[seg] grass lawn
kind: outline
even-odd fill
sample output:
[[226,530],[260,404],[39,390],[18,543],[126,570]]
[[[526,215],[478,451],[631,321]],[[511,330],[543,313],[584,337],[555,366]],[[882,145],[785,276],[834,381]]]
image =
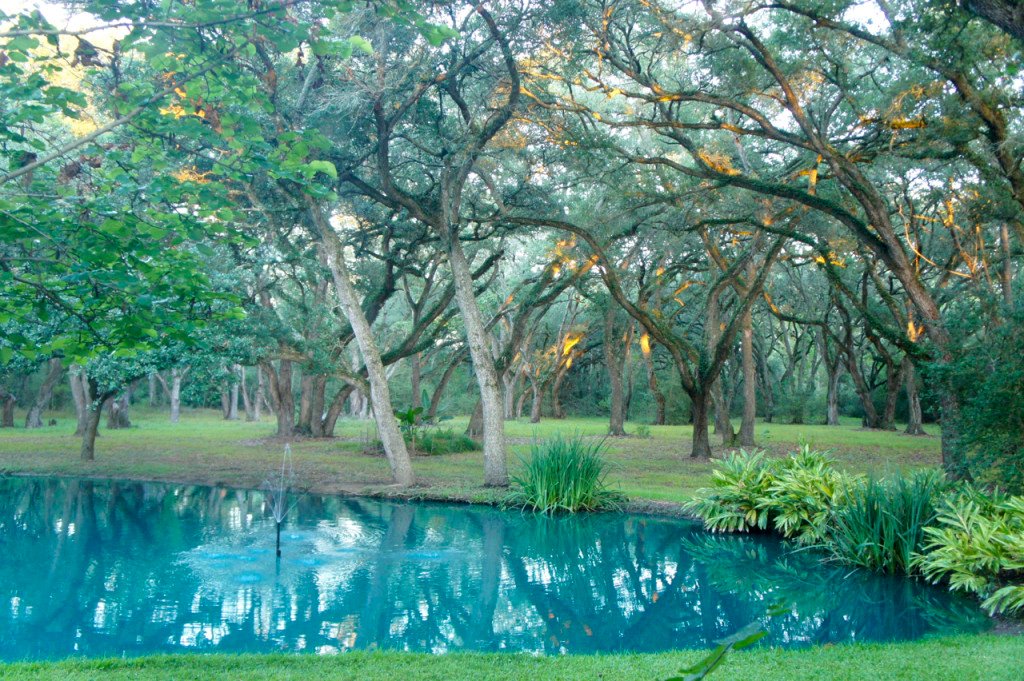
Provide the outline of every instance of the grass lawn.
[[[248,487],[258,486],[280,461],[283,444],[273,438],[275,427],[270,417],[259,423],[225,421],[213,410],[183,412],[180,423],[170,424],[165,412],[134,408],[132,429],[100,432],[95,462],[78,460],[79,439],[73,435],[74,423],[68,414],[56,414],[58,425],[37,430],[11,429],[0,431],[0,473],[143,479]],[[756,430],[757,445],[781,455],[804,442],[833,452],[846,470],[881,473],[891,470],[939,465],[939,438],[935,435],[924,437],[864,430],[854,418],[837,427],[759,423]],[[710,480],[711,463],[688,459],[692,429],[688,426],[651,426],[651,438],[632,437],[609,439],[609,458],[614,464],[612,479],[631,498],[663,502],[681,502]],[[336,439],[295,441],[291,445],[301,488],[323,493],[396,494],[385,459],[364,454],[365,442],[374,437],[373,421],[339,421]],[[501,494],[482,487],[482,455],[478,452],[414,458],[418,486],[406,493],[414,497],[493,501]],[[514,468],[533,440],[559,433],[599,437],[608,430],[605,419],[543,420],[539,425],[521,421],[507,423]],[[461,431],[467,423],[463,417],[441,425]],[[627,430],[634,433],[637,425],[629,423]]]
[[[119,660],[72,660],[61,662],[0,665],[0,677],[7,679],[192,679],[216,677],[238,679],[404,679],[657,679],[669,677],[702,654],[691,651],[646,655],[531,657],[521,655],[456,653],[442,656],[387,652],[356,652],[338,656],[182,655]],[[225,422],[213,411],[185,411],[179,424],[170,424],[165,413],[136,408],[132,416],[135,427],[124,431],[101,431],[95,462],[80,462],[72,418],[57,414],[58,425],[38,430],[10,429],[0,431],[0,473],[124,478],[255,487],[279,464],[283,443],[273,439],[274,423]],[[909,643],[825,646],[796,651],[758,650],[734,654],[712,679],[925,679],[1021,679],[1020,661],[1024,659],[1024,636],[977,635],[928,639]],[[840,426],[757,424],[757,443],[774,453],[786,452],[805,442],[833,452],[842,467],[850,471],[878,473],[939,465],[939,441],[934,431],[929,438],[865,431],[852,419]],[[614,464],[613,481],[632,498],[656,502],[682,502],[709,480],[711,464],[687,459],[691,429],[686,426],[651,427],[651,438],[610,438],[608,457]],[[386,460],[362,452],[374,433],[372,422],[340,421],[337,439],[298,441],[291,444],[301,485],[310,491],[389,495],[398,493],[390,484]],[[502,493],[481,487],[482,463],[480,452],[414,458],[419,485],[408,494],[415,497],[495,501]],[[608,427],[603,419],[572,419],[539,423],[511,422],[506,426],[514,458],[528,453],[531,441],[558,433],[600,437]],[[443,425],[461,430],[466,421],[457,419]]]
[[[330,679],[357,679],[361,681],[494,679],[532,681],[573,681],[581,679],[652,681],[678,674],[680,668],[701,658],[701,652],[677,652],[648,655],[538,657],[509,654],[452,653],[441,656],[387,652],[354,652],[322,658],[310,655],[209,655],[164,656],[133,659],[69,661],[56,663],[0,665],[0,676],[11,681],[58,679],[69,681],[134,679],[178,681],[209,678],[314,681]],[[942,637],[911,643],[826,646],[797,651],[761,650],[736,652],[710,677],[715,681],[845,681],[849,680],[1006,681],[1021,679],[1020,661],[1024,659],[1024,638],[1017,636],[985,636]]]

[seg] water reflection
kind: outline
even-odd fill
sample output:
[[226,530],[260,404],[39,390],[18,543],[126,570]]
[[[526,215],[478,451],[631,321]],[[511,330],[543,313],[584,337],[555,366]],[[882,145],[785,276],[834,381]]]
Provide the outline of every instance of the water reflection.
[[762,616],[768,603],[784,598],[795,605],[794,614],[768,621],[770,645],[915,638],[933,632],[956,632],[983,629],[988,623],[972,601],[905,579],[882,577],[823,565],[809,553],[788,553],[770,538],[710,536],[688,522],[646,517],[607,515],[552,520],[476,507],[429,504],[394,504],[362,499],[302,496],[289,517],[283,537],[283,558],[274,557],[274,528],[262,492],[140,483],[106,483],[70,480],[0,478],[0,659],[127,655],[187,650],[331,652],[379,647],[438,652],[458,649],[527,651],[536,653],[645,651],[704,646]]

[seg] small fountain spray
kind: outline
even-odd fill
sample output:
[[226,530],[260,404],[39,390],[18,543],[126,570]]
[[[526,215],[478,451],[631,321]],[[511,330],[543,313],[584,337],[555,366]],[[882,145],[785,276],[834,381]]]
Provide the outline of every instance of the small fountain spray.
[[267,502],[276,524],[276,555],[279,559],[281,555],[281,527],[292,506],[288,504],[288,491],[295,481],[295,474],[290,446],[286,444],[283,452],[280,470],[273,473],[264,481],[261,487],[267,494]]

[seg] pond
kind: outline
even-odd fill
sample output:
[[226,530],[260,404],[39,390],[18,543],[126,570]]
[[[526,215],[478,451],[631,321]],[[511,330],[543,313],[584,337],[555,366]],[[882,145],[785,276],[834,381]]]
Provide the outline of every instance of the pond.
[[[908,579],[885,577],[822,563],[810,552],[791,552],[771,537],[710,535],[690,521],[647,516],[603,514],[551,519],[486,507],[429,503],[394,503],[360,498],[296,495],[282,535],[282,558],[275,558],[273,521],[262,492],[193,486],[58,479],[0,478],[0,660],[205,651],[232,652],[304,651],[322,653],[381,648],[439,653],[452,650],[519,651],[542,654],[642,651],[703,647],[757,619],[769,628],[766,645],[789,646],[857,641],[886,641],[984,629],[989,625],[974,601]],[[794,606],[790,615],[766,618],[765,609],[782,599]]]

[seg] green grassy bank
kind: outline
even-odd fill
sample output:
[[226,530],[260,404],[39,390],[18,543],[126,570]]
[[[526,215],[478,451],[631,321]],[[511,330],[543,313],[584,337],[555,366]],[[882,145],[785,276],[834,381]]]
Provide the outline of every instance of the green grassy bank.
[[[93,679],[182,681],[207,678],[314,681],[332,679],[350,679],[362,681],[492,679],[532,681],[572,681],[588,679],[640,681],[666,678],[701,657],[697,652],[678,652],[648,655],[533,657],[523,655],[455,653],[440,656],[387,652],[353,652],[336,656],[290,655],[195,655],[148,657],[129,660],[94,660],[0,666],[0,676],[11,681],[53,679],[84,681]],[[996,681],[1020,679],[1024,648],[1023,637],[986,635],[939,638],[907,643],[827,646],[794,651],[762,650],[736,652],[710,677],[718,681],[846,681],[859,680]]]

